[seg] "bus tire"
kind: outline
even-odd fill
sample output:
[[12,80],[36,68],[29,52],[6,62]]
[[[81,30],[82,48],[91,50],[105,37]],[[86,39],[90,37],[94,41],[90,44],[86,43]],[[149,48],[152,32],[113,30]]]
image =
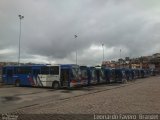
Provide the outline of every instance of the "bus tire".
[[59,89],[60,87],[59,82],[53,82],[52,84],[52,88],[55,89]]
[[111,78],[109,81],[109,84],[113,83],[112,82]]
[[122,82],[122,84],[127,84],[127,79],[123,79]]
[[18,87],[20,86],[20,80],[16,80],[15,82],[15,86]]
[[106,80],[106,84],[110,84],[111,82],[111,80]]

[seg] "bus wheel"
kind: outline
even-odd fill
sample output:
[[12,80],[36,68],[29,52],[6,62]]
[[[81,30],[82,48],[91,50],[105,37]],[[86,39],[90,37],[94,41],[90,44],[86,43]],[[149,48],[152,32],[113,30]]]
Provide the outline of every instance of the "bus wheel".
[[109,83],[109,84],[113,82],[112,81],[110,78]]
[[21,86],[20,85],[20,81],[18,80],[16,80],[15,85],[17,87]]
[[54,89],[59,89],[60,86],[58,82],[53,82],[52,87]]
[[127,79],[123,79],[122,82],[124,84],[128,83],[127,82]]
[[112,81],[108,80],[107,79],[106,84],[110,84],[111,82]]

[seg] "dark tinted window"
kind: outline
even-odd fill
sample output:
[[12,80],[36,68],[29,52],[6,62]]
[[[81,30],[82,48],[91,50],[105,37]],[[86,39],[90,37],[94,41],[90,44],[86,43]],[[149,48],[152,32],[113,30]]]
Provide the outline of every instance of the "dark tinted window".
[[20,68],[16,67],[14,69],[14,74],[18,74],[20,70],[18,69]]
[[13,74],[13,70],[11,69],[7,69],[7,71],[6,71],[8,76],[12,76]]
[[41,74],[40,73],[40,69],[33,69],[33,75]]
[[2,74],[6,74],[6,68],[3,68],[2,73]]
[[113,71],[112,69],[111,73],[112,77],[115,77],[116,74],[114,69]]
[[82,77],[87,78],[88,77],[87,74],[87,70],[81,70],[81,73]]
[[14,73],[17,74],[27,74],[31,73],[31,67],[15,67],[14,69]]
[[48,66],[45,66],[41,67],[41,74],[49,74],[49,67]]
[[57,75],[59,74],[59,66],[51,66],[50,69],[50,74]]

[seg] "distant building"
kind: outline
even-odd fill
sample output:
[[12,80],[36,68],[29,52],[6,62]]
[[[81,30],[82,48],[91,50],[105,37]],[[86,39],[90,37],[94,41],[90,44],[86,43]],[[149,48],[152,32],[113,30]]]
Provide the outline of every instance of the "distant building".
[[147,68],[159,70],[160,72],[160,53],[155,53],[157,54],[154,54],[150,56],[143,56],[136,58],[132,58],[132,59],[128,57],[127,57],[124,59],[121,58],[116,61],[107,61],[102,64],[106,65],[108,67],[116,67],[114,68],[118,67],[133,68],[142,68],[147,69]]

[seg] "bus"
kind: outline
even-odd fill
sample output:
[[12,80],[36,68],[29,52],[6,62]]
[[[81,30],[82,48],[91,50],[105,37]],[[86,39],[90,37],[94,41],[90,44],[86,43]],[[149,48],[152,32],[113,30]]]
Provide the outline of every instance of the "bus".
[[11,66],[7,66],[3,67],[3,82],[6,84],[11,84],[17,86],[29,86],[46,87],[50,87],[55,89],[62,88],[67,88],[74,87],[78,86],[82,84],[80,78],[79,79],[80,71],[79,67],[78,65],[70,64],[64,64],[60,65],[37,65]]
[[80,74],[81,84],[84,86],[88,86],[90,83],[90,71],[89,67],[85,66],[80,66]]
[[98,66],[96,67],[95,67],[98,81],[98,83],[106,83],[105,75],[103,70],[104,69]]
[[132,70],[128,68],[123,68],[123,69],[125,72],[127,81],[132,80],[134,76],[134,74]]
[[82,85],[82,82],[80,78],[80,74],[81,74],[79,65],[73,64],[61,64],[60,67],[61,74],[60,77],[61,75],[60,82],[60,87],[66,88],[77,87]]
[[94,85],[98,83],[98,78],[97,74],[96,69],[94,66],[90,66],[92,67],[89,67],[89,85]]
[[58,65],[25,65],[21,66],[7,66],[3,67],[3,73],[2,75],[4,84],[13,84],[18,87],[19,86],[29,86],[46,87],[53,87],[53,88],[57,87],[55,83],[60,81],[60,66]]
[[150,69],[146,69],[146,77],[149,77],[151,74],[151,70]]
[[105,74],[106,83],[111,83],[115,82],[115,70],[111,68],[103,68],[104,76]]
[[144,78],[145,76],[145,70],[143,69],[138,70],[140,71],[140,78]]
[[122,83],[126,83],[127,82],[127,78],[125,72],[125,70],[120,68],[116,68],[115,71],[116,79],[115,80],[118,84],[119,82]]

